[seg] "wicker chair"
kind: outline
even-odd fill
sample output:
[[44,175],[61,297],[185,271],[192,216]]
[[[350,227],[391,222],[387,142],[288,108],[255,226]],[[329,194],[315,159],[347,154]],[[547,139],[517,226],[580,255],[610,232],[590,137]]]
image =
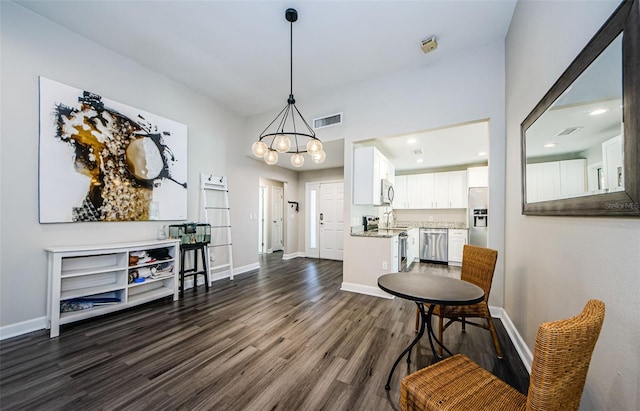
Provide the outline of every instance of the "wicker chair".
[[462,354],[453,356],[414,373],[404,378],[401,384],[400,409],[404,411],[413,410],[537,410],[554,411],[578,410],[591,357],[604,320],[605,307],[603,302],[596,300],[589,300],[580,315],[568,319],[552,322],[542,323],[539,327],[536,338],[528,395],[525,396],[490,373]]
[[[475,284],[484,290],[485,296],[484,301],[474,305],[458,306],[436,306],[433,312],[439,319],[439,340],[443,342],[443,332],[454,322],[458,321],[462,323],[462,329],[464,333],[466,324],[472,325],[486,329],[490,331],[495,349],[498,358],[502,358],[503,356],[495,328],[488,307],[488,303],[498,252],[492,249],[469,245],[464,245],[461,274],[462,280]],[[467,321],[468,318],[485,318],[488,325]],[[418,330],[420,313],[416,308],[416,322],[415,329]],[[438,346],[438,354],[442,357],[442,347]],[[444,324],[444,318],[448,319],[448,323]]]

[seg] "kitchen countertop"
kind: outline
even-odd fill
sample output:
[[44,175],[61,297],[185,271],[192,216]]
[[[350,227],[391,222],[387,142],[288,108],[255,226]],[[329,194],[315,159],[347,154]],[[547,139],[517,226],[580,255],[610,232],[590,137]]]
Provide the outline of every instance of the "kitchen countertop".
[[402,232],[415,228],[435,228],[458,229],[468,229],[467,223],[461,222],[427,222],[418,221],[414,222],[404,222],[401,224],[394,224],[390,229],[382,228],[371,231],[364,231],[363,226],[355,226],[351,227],[351,236],[363,237],[386,238],[390,238],[395,236]]
[[396,236],[402,232],[407,231],[407,229],[381,229],[369,231],[357,230],[351,230],[351,236],[362,237],[386,238],[390,238]]

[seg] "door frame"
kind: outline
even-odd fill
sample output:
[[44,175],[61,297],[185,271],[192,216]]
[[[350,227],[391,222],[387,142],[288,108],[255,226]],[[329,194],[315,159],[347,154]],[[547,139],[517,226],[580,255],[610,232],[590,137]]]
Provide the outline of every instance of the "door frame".
[[[320,258],[320,229],[319,218],[315,219],[316,247],[312,249],[310,246],[311,224],[311,210],[310,191],[315,187],[319,194],[321,184],[340,183],[344,184],[344,180],[323,180],[321,181],[307,182],[305,185],[305,257],[310,258]],[[315,208],[317,213],[320,200],[320,196],[316,194],[316,201]],[[345,214],[343,208],[343,216]]]

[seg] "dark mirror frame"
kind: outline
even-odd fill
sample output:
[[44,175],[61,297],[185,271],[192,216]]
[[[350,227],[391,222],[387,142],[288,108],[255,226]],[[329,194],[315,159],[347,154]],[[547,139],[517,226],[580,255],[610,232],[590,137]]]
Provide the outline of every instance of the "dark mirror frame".
[[[522,214],[529,215],[568,216],[633,216],[640,217],[640,43],[640,0],[623,1],[620,5],[521,124],[522,208]],[[571,198],[528,203],[526,197],[526,131],[581,74],[620,33],[623,33],[622,53],[623,57],[623,116],[624,186],[624,191],[597,194]]]

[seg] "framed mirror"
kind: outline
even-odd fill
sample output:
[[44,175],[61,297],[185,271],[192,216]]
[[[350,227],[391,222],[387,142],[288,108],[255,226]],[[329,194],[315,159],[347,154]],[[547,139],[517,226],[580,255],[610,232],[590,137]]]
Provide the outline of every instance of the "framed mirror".
[[640,0],[624,1],[590,41],[523,122],[521,126],[522,172],[522,213],[527,215],[622,216],[640,216]]

